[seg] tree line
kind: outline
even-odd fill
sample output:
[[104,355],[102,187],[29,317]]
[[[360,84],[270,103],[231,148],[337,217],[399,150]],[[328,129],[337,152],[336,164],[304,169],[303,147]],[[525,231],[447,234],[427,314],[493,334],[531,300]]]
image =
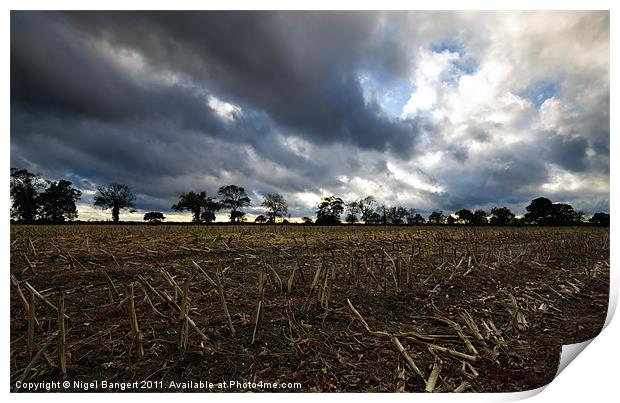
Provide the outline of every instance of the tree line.
[[[566,203],[554,203],[546,197],[535,198],[526,208],[527,213],[522,217],[518,217],[506,207],[494,207],[490,211],[462,209],[449,213],[434,210],[426,219],[413,208],[381,204],[371,195],[347,203],[341,198],[333,195],[322,198],[316,208],[316,218],[302,217],[303,224],[334,225],[341,224],[344,215],[344,222],[351,224],[362,223],[369,225],[472,225],[476,226],[489,225],[578,225],[588,223],[609,227],[610,217],[609,213],[599,212],[586,220],[585,214]],[[63,179],[58,181],[46,180],[24,169],[11,168],[10,194],[11,198],[11,219],[25,223],[61,223],[75,220],[78,216],[76,201],[81,199],[82,193],[73,187],[71,182]],[[206,192],[183,192],[176,203],[171,206],[172,210],[190,212],[194,223],[211,223],[215,221],[217,211],[228,210],[230,223],[246,222],[246,213],[242,210],[251,205],[251,200],[242,186],[227,185],[219,188],[215,197],[208,196]],[[135,211],[135,197],[129,186],[113,183],[106,187],[99,186],[92,202],[95,206],[110,211],[114,222],[118,222],[121,210]],[[254,223],[290,223],[287,201],[278,193],[264,195],[261,205],[266,211],[255,218]],[[164,213],[152,210],[144,215],[143,220],[154,223],[165,221]]]

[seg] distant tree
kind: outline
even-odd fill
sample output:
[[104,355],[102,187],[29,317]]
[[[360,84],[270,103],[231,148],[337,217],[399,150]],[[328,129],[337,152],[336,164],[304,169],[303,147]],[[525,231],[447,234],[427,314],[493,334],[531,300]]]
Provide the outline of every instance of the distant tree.
[[380,223],[384,225],[385,225],[389,224],[391,220],[390,215],[390,210],[389,206],[383,204],[377,208],[377,213],[379,214],[380,218]]
[[329,225],[340,224],[340,217],[344,210],[344,202],[341,198],[333,196],[323,197],[317,208],[317,215],[316,224],[325,225]]
[[267,221],[271,223],[275,223],[277,217],[283,217],[288,211],[288,205],[283,196],[277,193],[273,193],[275,194],[266,194],[261,205],[267,209],[266,213],[267,217]]
[[156,212],[152,211],[144,214],[143,220],[152,223],[161,223],[165,218],[164,214],[161,212]]
[[247,221],[246,213],[242,211],[231,211],[230,216],[230,221],[233,223],[239,223]]
[[450,225],[454,225],[457,224],[458,220],[457,219],[454,215],[450,214],[446,216],[446,224]]
[[418,213],[413,214],[410,210],[409,216],[408,214],[407,220],[408,224],[418,225],[423,224],[426,222],[426,221],[422,215]]
[[427,223],[430,224],[445,224],[446,220],[446,218],[443,213],[442,211],[433,211],[429,216]]
[[129,209],[133,212],[135,197],[128,186],[120,184],[113,183],[106,187],[97,187],[97,193],[94,198],[94,205],[102,208],[103,209],[112,209],[112,217],[114,222],[118,222],[120,210],[125,209]]
[[413,220],[416,214],[416,212],[414,208],[409,208],[407,212],[406,219],[406,223],[409,225],[411,225],[415,224]]
[[349,203],[346,205],[347,213],[345,220],[347,223],[352,224],[357,222],[358,220],[358,214],[360,214],[360,209],[357,202],[356,201]]
[[511,212],[509,208],[505,207],[500,208],[496,207],[491,210],[490,225],[496,225],[501,226],[510,225],[515,217],[514,213]]
[[345,221],[346,222],[349,224],[354,224],[358,221],[358,217],[354,214],[350,212],[346,214]]
[[357,210],[361,217],[361,220],[368,224],[372,224],[372,217],[371,217],[374,212],[374,210],[376,203],[374,196],[370,195],[358,200],[355,202]]
[[481,209],[477,209],[473,214],[472,224],[477,226],[484,225],[488,224],[488,213]]
[[375,211],[371,211],[367,216],[367,217],[365,221],[366,224],[375,224],[373,225],[381,224],[383,220],[383,218],[379,213]]
[[390,207],[388,212],[389,220],[390,223],[398,225],[404,224],[408,214],[408,210],[405,208],[401,206],[396,206],[398,207]]
[[215,220],[215,212],[219,210],[221,207],[219,203],[213,199],[207,196],[206,192],[195,193],[194,191],[181,194],[178,202],[170,207],[176,211],[190,211],[192,214],[192,221],[195,223],[205,222],[209,223]]
[[549,199],[542,197],[530,201],[532,202],[526,208],[527,212],[525,215],[525,220],[529,223],[541,225],[574,225],[582,223],[584,219],[584,214],[580,211],[576,211],[571,205],[564,203],[552,203]]
[[313,224],[313,220],[309,217],[302,217],[302,220],[303,224],[310,225],[308,224]]
[[551,225],[576,225],[581,224],[584,220],[584,213],[580,211],[575,210],[571,205],[564,203],[554,203],[552,211],[552,216]]
[[254,222],[259,224],[263,224],[267,222],[267,217],[263,215],[259,215],[255,218]]
[[45,182],[41,179],[39,175],[34,174],[24,169],[11,168],[10,173],[10,188],[11,208],[10,213],[11,217],[19,221],[27,223],[33,222],[37,211],[37,201],[39,189],[45,187]]
[[82,193],[73,187],[71,181],[61,180],[59,181],[47,181],[48,185],[47,189],[38,196],[38,214],[43,221],[55,223],[60,223],[66,221],[70,221],[77,218],[78,214],[76,206],[76,201],[80,199]]
[[553,203],[548,198],[540,197],[531,201],[531,203],[526,207],[527,213],[525,214],[525,218],[528,223],[543,225],[549,225],[551,221],[552,210],[553,208]]
[[595,225],[602,226],[610,226],[610,214],[602,212],[598,212],[593,215],[588,221],[593,224]]
[[219,188],[218,193],[221,199],[221,205],[225,208],[230,209],[230,222],[241,222],[245,214],[241,210],[241,209],[250,205],[251,200],[247,195],[244,188],[236,185],[227,185]]
[[473,223],[474,218],[474,214],[471,210],[467,209],[461,209],[457,211],[456,210],[455,214],[457,217],[457,222],[460,224],[466,224],[468,225]]
[[214,222],[216,219],[215,211],[220,208],[215,209],[215,206],[220,206],[215,202],[214,201],[214,205],[210,207],[208,206],[204,208],[200,214],[200,218],[201,222],[209,224],[210,223]]

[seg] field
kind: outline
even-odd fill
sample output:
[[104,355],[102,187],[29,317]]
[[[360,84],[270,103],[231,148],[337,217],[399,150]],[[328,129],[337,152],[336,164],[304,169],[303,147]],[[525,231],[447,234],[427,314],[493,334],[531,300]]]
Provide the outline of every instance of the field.
[[[448,392],[506,392],[533,389],[551,381],[556,373],[561,345],[588,340],[600,332],[606,316],[609,281],[609,230],[605,228],[381,227],[352,226],[328,227],[294,225],[266,226],[11,226],[10,362],[11,390],[17,391],[16,381],[71,380],[117,382],[103,391],[121,390],[121,382],[147,381],[137,386],[153,387],[142,391],[182,391],[171,387],[170,381],[249,382],[286,383],[282,389],[249,388],[241,384],[211,391]],[[189,387],[184,391],[208,391]]]

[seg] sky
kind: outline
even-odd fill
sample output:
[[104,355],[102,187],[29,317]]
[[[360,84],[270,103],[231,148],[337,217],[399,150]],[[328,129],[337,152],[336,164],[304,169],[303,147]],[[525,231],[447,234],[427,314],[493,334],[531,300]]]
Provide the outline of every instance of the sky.
[[79,219],[109,218],[110,213],[91,206],[97,187],[119,182],[128,185],[136,195],[137,212],[121,214],[121,219],[140,219],[145,211],[164,211],[170,220],[191,220],[190,214],[169,211],[182,192],[195,191],[215,196],[220,185],[243,185],[253,202],[246,210],[250,217],[265,212],[260,206],[264,194],[278,192],[287,199],[292,217],[313,216],[320,197],[333,194],[349,202],[371,194],[381,203],[411,207],[422,213],[506,206],[521,215],[531,200],[542,195],[556,202],[566,202],[588,214],[609,210],[610,104],[609,59],[609,12],[238,12],[48,12],[12,11],[11,16],[11,167],[27,169],[49,179],[68,179],[84,194],[78,203]]

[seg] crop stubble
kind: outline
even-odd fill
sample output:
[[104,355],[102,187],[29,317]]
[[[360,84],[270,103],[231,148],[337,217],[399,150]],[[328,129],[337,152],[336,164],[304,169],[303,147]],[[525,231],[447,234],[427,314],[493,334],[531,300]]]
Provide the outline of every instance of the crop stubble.
[[521,228],[404,226],[396,227],[349,226],[325,227],[296,225],[254,226],[81,226],[12,226],[11,231],[11,388],[18,379],[38,381],[66,379],[90,381],[178,380],[301,382],[301,391],[507,392],[536,388],[551,381],[557,369],[561,345],[583,341],[598,335],[606,316],[609,282],[609,229],[600,228]]

